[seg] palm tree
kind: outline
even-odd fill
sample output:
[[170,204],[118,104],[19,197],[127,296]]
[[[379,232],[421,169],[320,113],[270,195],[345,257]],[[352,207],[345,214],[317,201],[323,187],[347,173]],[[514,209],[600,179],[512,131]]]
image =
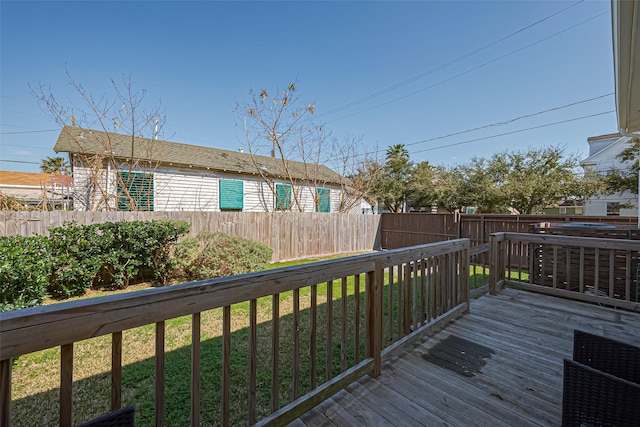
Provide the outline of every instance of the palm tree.
[[68,163],[64,157],[48,157],[41,161],[40,169],[41,169],[43,173],[50,174],[59,174],[66,175],[70,173],[70,167]]
[[406,149],[404,144],[397,144],[388,147],[386,151],[386,156],[387,160],[392,160],[400,158],[407,160],[409,159],[409,154],[407,149]]

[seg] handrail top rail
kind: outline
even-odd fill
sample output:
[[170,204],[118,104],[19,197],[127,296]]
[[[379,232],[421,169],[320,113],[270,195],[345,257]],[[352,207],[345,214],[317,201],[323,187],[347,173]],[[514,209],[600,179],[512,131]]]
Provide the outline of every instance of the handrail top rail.
[[531,243],[548,244],[562,246],[573,246],[577,247],[582,246],[591,248],[608,249],[636,251],[640,251],[640,241],[636,240],[593,237],[572,236],[545,234],[517,233],[512,232],[491,233],[499,241],[507,240],[522,243]]
[[296,266],[154,288],[122,294],[68,302],[0,313],[0,360],[8,359],[19,355],[174,318],[251,300],[374,270],[376,261],[385,267],[411,261],[452,253],[469,248],[469,239],[452,240],[305,264]]

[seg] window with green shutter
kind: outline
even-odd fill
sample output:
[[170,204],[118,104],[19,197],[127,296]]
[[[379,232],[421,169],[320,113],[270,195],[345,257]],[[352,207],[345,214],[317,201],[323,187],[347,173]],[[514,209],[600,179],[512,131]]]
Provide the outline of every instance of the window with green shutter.
[[317,188],[318,200],[318,205],[316,211],[319,212],[330,212],[331,199],[330,198],[330,190],[323,188]]
[[291,185],[287,184],[276,184],[276,210],[289,210],[292,205],[292,189]]
[[242,210],[244,206],[243,205],[244,196],[243,187],[243,181],[237,180],[219,179],[219,206],[221,210]]
[[119,177],[117,184],[117,198],[118,210],[127,211],[154,211],[154,182],[152,173],[138,172],[122,172],[118,172]]

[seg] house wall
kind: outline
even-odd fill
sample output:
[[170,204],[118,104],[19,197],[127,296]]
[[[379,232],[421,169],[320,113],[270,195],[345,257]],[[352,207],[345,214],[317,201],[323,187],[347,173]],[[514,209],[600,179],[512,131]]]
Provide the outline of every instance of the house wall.
[[[244,189],[244,205],[243,212],[271,212],[275,210],[275,198],[268,184],[259,176],[255,177],[237,174],[229,174],[210,171],[160,167],[153,170],[133,168],[135,172],[154,172],[154,211],[219,211],[219,179],[243,180]],[[112,209],[117,201],[117,170],[104,167],[98,174],[99,187],[93,182],[91,169],[77,160],[74,164],[73,172],[76,189],[74,203],[75,210],[85,211],[92,210],[106,210],[107,202]],[[298,186],[296,190],[298,194],[298,200],[304,212],[315,212],[314,187]],[[338,186],[324,185],[321,187],[330,189],[331,201],[331,212],[339,212],[342,189]],[[357,205],[349,213],[362,213],[361,206]],[[119,170],[130,170],[127,164],[121,164]],[[274,181],[278,183],[288,183],[285,181]]]
[[[590,157],[583,161],[582,165],[585,170],[595,170],[602,176],[606,175],[612,171],[629,167],[615,158],[621,151],[627,147],[628,138],[613,135],[611,138],[597,138],[588,140]],[[604,216],[608,215],[608,205],[612,203],[629,204],[633,207],[619,210],[619,216],[638,216],[638,197],[630,192],[620,194],[606,195],[602,195],[585,200],[583,210],[583,215],[590,216]]]

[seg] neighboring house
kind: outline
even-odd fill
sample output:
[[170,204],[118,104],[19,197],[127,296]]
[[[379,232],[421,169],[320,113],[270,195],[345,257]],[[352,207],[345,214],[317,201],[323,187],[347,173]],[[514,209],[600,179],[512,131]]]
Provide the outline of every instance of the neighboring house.
[[548,215],[583,215],[583,206],[577,205],[575,201],[561,201],[553,205],[542,208],[543,214]]
[[[614,172],[629,167],[617,159],[617,155],[628,146],[629,137],[617,133],[591,137],[587,139],[589,146],[589,157],[585,159],[580,163],[585,170],[596,170],[600,176],[605,176]],[[638,215],[637,201],[637,196],[630,192],[625,192],[621,194],[595,196],[590,199],[585,201],[584,205],[583,214],[589,216],[593,215],[598,216],[612,215],[627,216],[634,216]],[[632,208],[620,208],[622,204],[632,205]]]
[[142,138],[75,127],[67,126],[62,130],[54,148],[55,152],[69,153],[75,184],[74,209],[79,210],[103,210],[107,209],[169,211],[232,211],[259,212],[285,210],[298,210],[298,205],[304,211],[336,212],[345,210],[344,206],[353,206],[348,212],[363,212],[359,199],[355,204],[346,191],[346,181],[341,175],[322,165],[290,161],[283,163],[282,159],[153,139]]
[[73,191],[73,180],[71,176],[61,175],[22,172],[0,171],[0,192],[30,206],[37,206],[46,203],[50,206],[67,208],[70,204]]

